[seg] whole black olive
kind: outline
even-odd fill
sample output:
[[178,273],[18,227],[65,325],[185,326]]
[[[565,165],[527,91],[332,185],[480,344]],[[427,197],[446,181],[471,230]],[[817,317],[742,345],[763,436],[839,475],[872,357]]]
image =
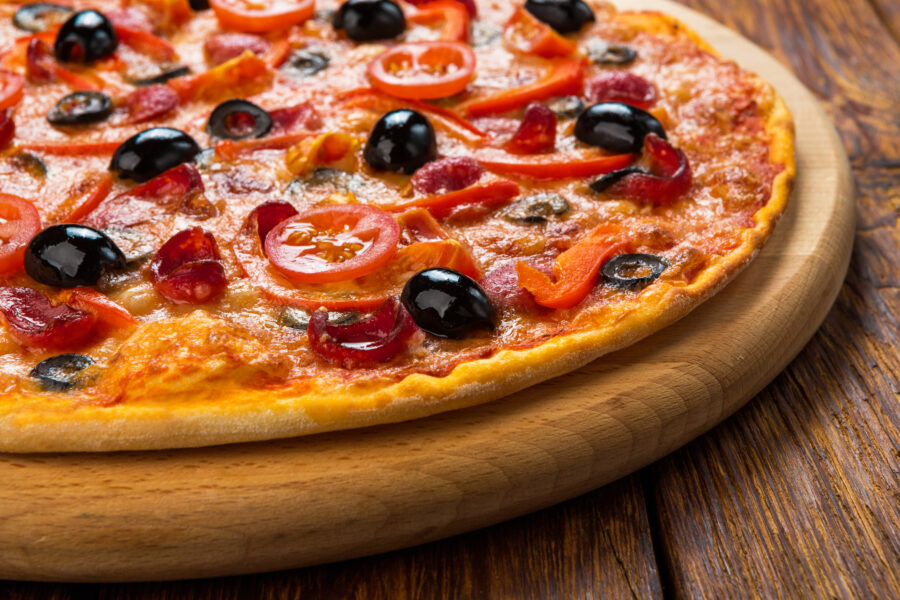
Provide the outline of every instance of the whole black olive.
[[192,160],[196,154],[200,152],[200,148],[194,139],[186,133],[177,129],[160,127],[145,130],[129,138],[118,147],[111,160],[110,169],[116,172],[120,178],[133,180],[137,182],[144,182],[179,164]]
[[570,211],[570,206],[564,197],[555,193],[539,193],[524,198],[507,207],[503,212],[503,217],[510,222],[533,224],[545,223],[554,216],[560,216]]
[[602,268],[602,274],[605,282],[614,287],[625,289],[635,289],[646,286],[660,276],[670,264],[668,260],[659,256],[648,254],[624,254],[615,257],[606,262]]
[[123,269],[126,265],[125,256],[115,243],[103,232],[89,227],[73,224],[52,225],[34,236],[25,249],[25,270],[34,280],[47,285],[66,288],[84,286],[95,286],[107,268]]
[[51,26],[64,22],[73,12],[73,8],[50,3],[37,2],[26,4],[19,8],[14,15],[13,22],[16,27],[23,30],[35,33],[45,31]]
[[202,11],[210,9],[209,0],[189,0],[189,4],[191,8],[195,11]]
[[645,136],[649,133],[655,133],[665,140],[666,135],[662,124],[650,114],[640,109],[621,103],[608,102],[595,104],[582,111],[575,122],[574,135],[581,141],[608,151],[618,153],[641,153]]
[[214,138],[238,140],[263,137],[270,131],[273,123],[270,114],[260,107],[248,101],[240,99],[232,99],[221,103],[212,112],[206,126],[207,133]]
[[54,125],[80,125],[100,122],[106,119],[112,112],[112,103],[110,97],[100,91],[78,91],[64,97],[51,108],[47,115],[48,121]]
[[86,10],[74,14],[62,24],[58,32],[54,45],[54,52],[57,59],[62,62],[77,62],[88,63],[112,54],[118,46],[118,38],[112,23],[101,13],[95,10]]
[[185,66],[177,66],[163,71],[155,75],[131,80],[131,83],[137,86],[147,86],[166,83],[169,80],[189,75],[191,71],[189,67]]
[[79,383],[79,373],[94,363],[90,357],[78,354],[63,354],[48,358],[38,363],[29,374],[29,377],[37,379],[43,389],[47,391],[66,391]]
[[283,72],[295,78],[305,78],[320,72],[328,67],[330,60],[328,56],[322,52],[306,49],[300,49],[293,52],[279,68]]
[[627,64],[635,60],[637,56],[637,52],[632,48],[626,45],[610,43],[599,39],[594,39],[589,41],[586,48],[588,57],[594,64],[607,65],[622,65]]
[[524,8],[538,19],[560,33],[571,33],[579,31],[585,23],[595,21],[595,17],[591,8],[582,0],[526,0]]
[[401,301],[419,327],[426,332],[439,337],[460,339],[475,329],[486,326],[492,328],[494,319],[494,311],[484,290],[477,282],[465,275],[453,270],[441,268],[433,268],[419,272],[408,280],[401,294]]
[[355,41],[373,41],[395,38],[406,30],[406,23],[404,15],[400,7],[390,0],[347,0],[339,9],[334,18],[333,25],[335,29],[344,29],[348,37]]
[[426,163],[435,159],[437,154],[436,136],[433,127],[426,117],[415,111],[407,109],[398,109],[390,112],[381,117],[371,131],[364,150],[364,158],[372,168],[410,174]]

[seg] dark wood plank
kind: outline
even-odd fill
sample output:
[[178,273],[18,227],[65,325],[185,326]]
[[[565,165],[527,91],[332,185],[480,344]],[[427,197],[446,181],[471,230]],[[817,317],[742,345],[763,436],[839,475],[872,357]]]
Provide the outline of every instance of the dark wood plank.
[[784,2],[769,0],[752,4],[703,0],[681,0],[731,26],[770,49],[820,96],[836,123],[848,149],[858,188],[858,234],[849,276],[832,313],[811,343],[782,375],[746,408],[708,435],[653,466],[648,473],[653,489],[651,500],[665,561],[661,569],[676,595],[687,597],[897,597],[900,593],[900,389],[900,233],[897,222],[900,192],[900,52],[895,27],[900,8],[886,0]]
[[549,598],[661,598],[661,593],[640,479],[635,475],[553,508],[466,535],[397,552],[318,567],[258,575],[183,582],[135,584],[81,585],[0,582],[0,597],[10,600],[81,600],[87,597],[107,600],[156,600],[182,598],[206,600],[353,598],[382,599],[473,598],[508,598],[543,600]]

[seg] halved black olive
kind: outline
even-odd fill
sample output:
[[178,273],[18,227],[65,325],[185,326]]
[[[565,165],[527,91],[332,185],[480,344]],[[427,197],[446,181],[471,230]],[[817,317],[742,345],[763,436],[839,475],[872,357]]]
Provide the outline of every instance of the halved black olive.
[[47,167],[43,160],[36,155],[26,152],[21,152],[10,157],[10,163],[15,167],[28,172],[33,178],[40,179],[47,175]]
[[298,49],[293,52],[279,68],[283,72],[290,76],[297,78],[305,78],[316,74],[327,68],[330,63],[330,58],[324,52],[308,49]]
[[110,169],[116,172],[120,178],[133,180],[140,183],[148,180],[175,166],[191,160],[200,152],[200,147],[193,138],[183,131],[171,128],[158,127],[145,130],[128,139],[117,148],[111,160]]
[[259,138],[265,136],[271,129],[273,123],[270,114],[260,107],[248,101],[240,99],[232,99],[219,104],[211,113],[206,128],[207,133],[214,138],[222,139],[241,140],[249,138]]
[[126,265],[126,258],[118,247],[105,233],[89,227],[73,224],[61,224],[48,227],[32,238],[25,250],[25,270],[34,280],[47,285],[65,288],[95,285],[108,268],[123,269]]
[[131,83],[137,86],[147,86],[166,83],[169,80],[189,75],[191,72],[190,68],[186,66],[178,66],[164,71],[154,76],[153,76],[131,80]]
[[55,25],[62,23],[72,14],[73,8],[50,3],[37,2],[24,5],[17,10],[13,18],[13,22],[16,27],[23,30],[35,33],[44,31]]
[[118,38],[114,27],[107,17],[95,10],[86,10],[74,14],[64,22],[58,32],[54,45],[54,53],[57,59],[62,62],[77,62],[88,63],[112,54],[118,46]]
[[351,192],[359,198],[364,197],[365,193],[365,180],[357,174],[330,168],[318,168],[306,177],[297,177],[288,185],[287,192],[292,196],[300,196],[310,188],[323,187],[332,189],[341,192]]
[[436,137],[433,127],[427,118],[419,112],[407,109],[399,109],[387,113],[378,120],[370,133],[363,154],[365,160],[372,167],[378,170],[387,170],[401,173],[410,174],[426,163],[435,159],[437,155]]
[[[282,325],[302,331],[307,331],[310,317],[310,313],[304,310],[292,307],[286,307],[281,312],[279,318]],[[362,317],[358,312],[328,312],[328,322],[332,324],[341,325],[345,325],[353,323],[357,321]]]
[[100,122],[108,118],[112,111],[112,103],[110,97],[100,91],[78,91],[64,97],[51,108],[47,115],[48,121],[54,125],[81,125]]
[[504,219],[514,222],[533,224],[547,222],[550,217],[564,215],[570,210],[570,206],[564,197],[555,193],[539,193],[524,198],[507,207],[503,212]]
[[597,193],[601,193],[605,191],[614,184],[625,177],[632,174],[646,174],[650,173],[645,168],[631,166],[603,175],[589,185],[590,189]]
[[646,286],[660,276],[670,265],[668,260],[659,256],[648,254],[624,254],[615,257],[606,262],[602,268],[602,274],[605,282],[614,287],[625,289],[636,289]]
[[588,57],[594,64],[605,65],[625,65],[635,60],[637,56],[637,52],[632,48],[626,45],[611,43],[597,39],[589,41],[586,48]]
[[210,9],[209,0],[189,0],[189,4],[191,8],[195,11],[202,11]]
[[477,282],[465,275],[453,270],[441,268],[432,268],[419,272],[408,280],[401,294],[401,301],[417,325],[423,330],[438,337],[460,339],[464,337],[473,330],[483,327],[493,328],[494,310],[484,290]]
[[666,140],[666,133],[661,123],[650,114],[638,108],[621,103],[606,102],[592,105],[580,113],[576,121],[574,131],[576,138],[583,142],[614,153],[640,153],[643,147],[643,141],[648,133],[654,133]]
[[524,8],[535,17],[560,33],[571,33],[579,31],[585,23],[595,21],[595,16],[591,8],[582,0],[526,0]]
[[557,117],[561,119],[577,117],[584,109],[584,104],[580,97],[572,95],[554,98],[547,103],[548,108],[552,110]]
[[29,377],[37,379],[43,389],[47,391],[67,391],[79,383],[79,374],[94,363],[90,357],[78,354],[62,354],[44,360],[38,363],[29,374]]
[[339,7],[332,24],[335,29],[344,29],[348,37],[355,41],[371,41],[389,39],[399,36],[406,28],[406,22],[402,9],[395,3],[390,0],[348,0]]

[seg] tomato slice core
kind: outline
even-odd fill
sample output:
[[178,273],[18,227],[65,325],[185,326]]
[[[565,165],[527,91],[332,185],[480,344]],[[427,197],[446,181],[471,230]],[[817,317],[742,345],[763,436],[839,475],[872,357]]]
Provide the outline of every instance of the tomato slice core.
[[305,283],[323,283],[345,281],[372,273],[387,263],[393,255],[399,240],[400,231],[396,220],[386,212],[374,207],[353,204],[329,206],[312,209],[285,220],[275,226],[265,239],[265,251],[271,262],[279,271],[292,280]]
[[21,269],[24,264],[24,255],[27,244],[35,234],[41,230],[41,223],[39,215],[33,204],[27,200],[16,196],[5,194],[0,194],[0,275],[8,275]]
[[381,91],[398,98],[409,99],[431,99],[447,97],[461,92],[466,88],[474,73],[476,62],[475,54],[467,44],[455,42],[417,42],[397,45],[379,56],[369,64],[368,73],[373,86]]
[[256,33],[286,29],[303,22],[312,17],[315,10],[315,0],[292,1],[288,0],[209,0],[209,3],[221,25],[226,29],[245,32]]

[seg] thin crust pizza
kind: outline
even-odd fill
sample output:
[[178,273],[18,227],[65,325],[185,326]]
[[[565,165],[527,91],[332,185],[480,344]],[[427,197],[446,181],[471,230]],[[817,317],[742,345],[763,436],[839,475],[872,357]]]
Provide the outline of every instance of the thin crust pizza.
[[670,16],[654,12],[622,11],[598,1],[347,0],[341,4],[309,0],[125,0],[101,3],[57,0],[0,7],[0,451],[21,452],[162,449],[270,439],[401,421],[489,401],[574,369],[672,324],[715,293],[754,259],[785,208],[794,175],[793,126],[787,107],[767,83],[720,56],[694,33]]

